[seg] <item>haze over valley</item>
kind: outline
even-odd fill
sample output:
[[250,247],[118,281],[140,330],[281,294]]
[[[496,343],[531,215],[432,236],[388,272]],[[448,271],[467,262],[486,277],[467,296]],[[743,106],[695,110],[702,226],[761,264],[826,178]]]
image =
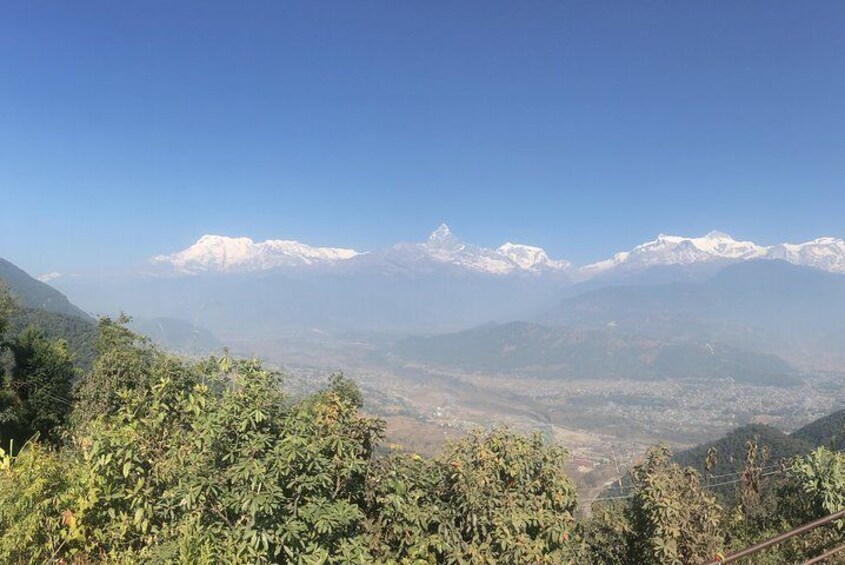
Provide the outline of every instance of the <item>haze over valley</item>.
[[585,492],[595,492],[660,440],[683,449],[749,423],[767,424],[789,431],[845,405],[845,241],[828,236],[799,244],[756,245],[715,231],[701,237],[662,236],[582,267],[530,245],[507,242],[494,249],[470,244],[442,224],[420,243],[400,243],[382,250],[362,251],[344,247],[317,247],[294,241],[205,236],[183,250],[156,255],[143,265],[111,274],[55,273],[43,278],[91,316],[131,314],[134,328],[170,350],[196,357],[228,347],[237,355],[258,356],[282,370],[292,388],[304,394],[321,386],[331,373],[341,370],[363,387],[366,410],[387,420],[389,441],[427,454],[435,453],[446,439],[459,437],[477,426],[492,427],[503,422],[523,431],[538,430],[573,450],[572,472]]

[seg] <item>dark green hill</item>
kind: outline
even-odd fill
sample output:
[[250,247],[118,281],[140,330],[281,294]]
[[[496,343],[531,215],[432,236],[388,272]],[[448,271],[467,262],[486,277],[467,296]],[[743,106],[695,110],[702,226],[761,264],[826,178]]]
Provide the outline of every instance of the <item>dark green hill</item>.
[[88,315],[69,301],[66,296],[52,287],[34,278],[10,262],[0,258],[0,279],[8,285],[10,291],[16,298],[22,308],[34,308],[56,313],[75,316],[90,319]]
[[[790,434],[768,425],[751,424],[735,429],[719,439],[676,453],[674,459],[683,466],[689,466],[697,469],[704,475],[706,454],[710,448],[716,448],[717,463],[711,472],[716,477],[712,482],[723,482],[735,479],[737,473],[744,469],[747,453],[746,442],[750,440],[756,441],[760,456],[764,446],[768,446],[768,457],[767,466],[775,466],[779,460],[807,453],[820,446],[844,449],[843,432],[845,425],[845,408],[814,421]],[[729,484],[719,491],[725,494],[732,490],[733,486]],[[618,488],[610,488],[607,493],[619,494]],[[629,480],[626,476],[622,484],[628,484]]]
[[715,447],[717,451],[717,464],[712,472],[715,476],[739,471],[744,467],[746,458],[746,442],[750,440],[756,440],[761,455],[764,446],[768,446],[769,458],[769,464],[775,464],[779,459],[793,457],[810,451],[815,447],[812,443],[791,436],[772,426],[757,424],[750,424],[731,431],[724,437],[714,441],[702,444],[690,449],[679,452],[675,455],[675,460],[680,464],[693,467],[703,472],[707,453],[711,447]]
[[837,449],[845,449],[845,408],[814,421],[795,431],[791,435],[793,438],[810,443],[815,446],[823,446],[828,447],[833,446]]
[[391,353],[402,360],[436,366],[456,367],[471,371],[520,372],[547,376],[553,378],[628,378],[645,380],[671,378],[730,378],[750,383],[788,385],[797,383],[796,371],[787,363],[772,355],[761,354],[717,343],[685,341],[673,342],[608,329],[580,330],[522,322],[504,324],[490,324],[466,331],[429,337],[408,338],[398,343]]
[[35,326],[42,330],[47,338],[53,340],[60,339],[66,342],[69,350],[74,356],[75,364],[85,371],[90,368],[96,356],[96,345],[98,332],[96,324],[89,319],[77,316],[53,312],[32,308],[21,308],[11,319],[11,332],[15,333],[21,331],[29,326]]
[[10,319],[10,332],[16,333],[31,325],[40,328],[49,339],[63,339],[73,354],[77,365],[84,370],[89,369],[96,354],[97,327],[93,319],[73,304],[61,293],[48,285],[37,280],[8,261],[0,258],[0,281],[5,284],[18,303],[19,307]]

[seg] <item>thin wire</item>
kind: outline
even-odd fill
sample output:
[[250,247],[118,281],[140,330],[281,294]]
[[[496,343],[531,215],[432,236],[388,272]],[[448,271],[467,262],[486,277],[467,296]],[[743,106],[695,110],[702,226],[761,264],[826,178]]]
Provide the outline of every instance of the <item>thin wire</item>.
[[73,406],[72,402],[64,398],[59,397],[43,391],[40,393],[47,397],[52,399],[63,403],[69,406]]
[[[704,488],[711,488],[728,484],[732,484],[743,480],[741,476],[747,471],[742,470],[733,473],[729,473],[707,477],[709,480],[733,476],[740,477],[736,480],[713,484],[705,484]],[[758,468],[762,473],[761,477],[768,476],[782,472],[779,468],[781,464],[773,464]],[[633,498],[633,495],[626,495],[624,496],[612,496],[595,498],[584,502],[592,502],[610,500],[620,500]],[[617,490],[628,491],[634,489],[635,485],[630,484],[612,488],[615,492]],[[834,451],[837,453],[845,453],[845,449]],[[778,469],[777,471],[765,472],[769,469]]]
[[[740,470],[731,473],[709,476],[704,477],[709,480],[731,477],[737,477],[745,473],[745,470]],[[615,487],[612,487],[612,491],[627,491],[635,488],[635,485],[631,484],[627,484]],[[770,470],[779,468],[780,464],[772,464],[758,468],[762,472],[766,472]]]
[[[585,503],[590,503],[603,501],[622,500],[630,499],[635,497],[636,493],[620,496],[600,497],[585,501]],[[740,477],[739,478],[729,481],[706,485],[703,486],[702,490],[711,490],[717,487],[741,482],[744,478]],[[783,469],[760,474],[760,477],[766,477],[782,473]]]

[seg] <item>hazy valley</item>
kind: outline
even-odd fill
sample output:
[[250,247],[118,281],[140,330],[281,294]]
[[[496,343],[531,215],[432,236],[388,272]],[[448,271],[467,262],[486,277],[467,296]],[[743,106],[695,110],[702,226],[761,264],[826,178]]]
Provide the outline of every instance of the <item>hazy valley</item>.
[[256,355],[286,372],[290,386],[304,393],[320,387],[332,372],[343,371],[365,390],[366,410],[387,420],[389,441],[426,453],[435,453],[445,439],[457,437],[474,428],[506,423],[520,430],[538,430],[573,450],[572,474],[586,492],[596,492],[657,441],[684,448],[714,438],[747,423],[765,423],[789,431],[845,405],[845,284],[842,240],[822,239],[802,245],[762,247],[714,232],[702,238],[661,237],[603,262],[579,268],[567,261],[550,259],[542,249],[508,243],[496,250],[465,244],[443,225],[421,244],[401,244],[372,254],[337,248],[314,248],[297,243],[204,238],[183,252],[157,257],[135,272],[102,277],[60,276],[50,281],[90,313],[114,315],[122,310],[136,317],[135,328],[172,351],[199,356],[227,345],[237,355]]

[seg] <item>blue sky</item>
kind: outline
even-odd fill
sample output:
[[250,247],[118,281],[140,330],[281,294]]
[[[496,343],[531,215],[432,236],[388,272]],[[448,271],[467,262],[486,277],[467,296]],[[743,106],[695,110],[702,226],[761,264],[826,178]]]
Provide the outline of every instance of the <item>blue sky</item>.
[[0,21],[0,255],[34,272],[108,268],[138,263],[153,254],[183,248],[204,233],[297,239],[312,244],[378,248],[400,240],[420,240],[443,220],[468,241],[492,246],[508,240],[545,246],[552,255],[581,263],[601,258],[664,232],[697,235],[716,228],[763,244],[845,234],[845,2],[209,2],[197,2],[6,2]]

